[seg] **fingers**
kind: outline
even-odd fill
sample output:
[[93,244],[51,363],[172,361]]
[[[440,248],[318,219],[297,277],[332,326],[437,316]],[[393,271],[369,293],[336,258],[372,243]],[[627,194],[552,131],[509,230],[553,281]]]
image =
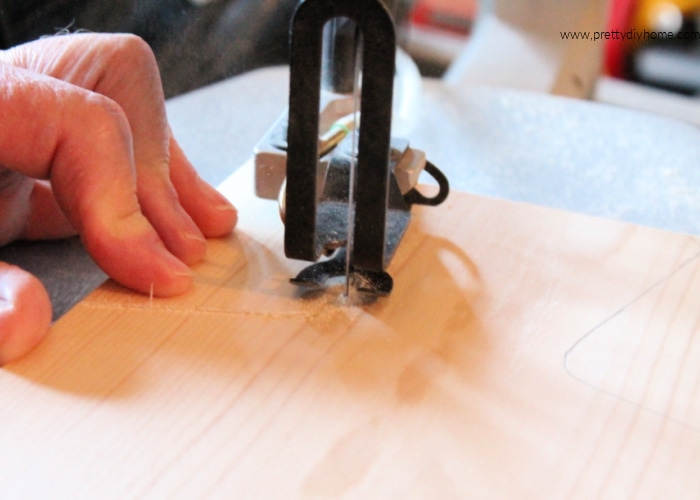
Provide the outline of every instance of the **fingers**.
[[29,215],[29,201],[31,194],[33,181],[18,173],[10,170],[0,170],[0,245],[3,245],[21,237],[27,222]]
[[[98,265],[112,278],[138,291],[163,296],[179,294],[190,286],[192,277],[187,265],[202,258],[205,250],[204,236],[221,236],[231,231],[238,217],[230,202],[201,180],[178,146],[168,128],[158,70],[152,54],[144,42],[133,36],[84,35],[51,38],[0,53],[0,245],[17,238],[53,238],[78,233]],[[36,278],[16,268],[0,262],[0,363],[8,362],[26,353],[43,338],[51,324],[51,307],[48,295]]]
[[56,239],[75,235],[76,231],[67,219],[56,202],[49,184],[43,181],[36,181],[23,175],[18,172],[0,169],[0,211],[3,215],[0,219],[0,246],[18,239]]
[[45,289],[36,278],[18,268],[4,263],[0,263],[0,365],[15,360],[28,352],[42,340],[49,330],[51,321],[51,304]]
[[50,184],[46,181],[38,181],[32,180],[32,190],[28,200],[29,208],[29,213],[23,232],[17,237],[29,240],[52,239],[58,239],[76,235],[78,233],[73,226],[68,220],[56,201]]
[[227,200],[200,179],[170,134],[166,118],[158,70],[151,51],[141,39],[130,35],[99,35],[88,34],[45,39],[0,53],[0,86],[15,80],[14,88],[0,96],[0,105],[9,118],[0,123],[0,163],[26,175],[51,181],[52,191],[38,184],[32,195],[33,216],[27,226],[27,234],[35,238],[52,232],[41,221],[59,205],[68,216],[55,228],[54,234],[63,234],[74,227],[81,235],[89,252],[106,273],[121,283],[146,293],[152,289],[156,295],[171,295],[185,291],[191,280],[190,272],[182,263],[192,264],[201,259],[205,251],[205,236],[222,236],[232,230],[237,218],[235,210]]
[[175,139],[171,137],[170,146],[170,178],[179,195],[182,206],[206,237],[220,237],[230,233],[237,223],[237,211],[225,197],[215,189],[200,178],[177,143]]
[[145,293],[152,289],[156,295],[172,295],[185,291],[191,283],[191,273],[187,267],[167,250],[159,236],[141,212],[136,193],[135,169],[129,124],[120,107],[110,99],[54,79],[34,74],[18,68],[0,64],[0,108],[8,119],[0,120],[0,164],[31,177],[51,180],[54,196],[70,222],[80,233],[89,252],[106,273],[125,285]]
[[138,200],[144,214],[157,231],[168,250],[185,263],[192,264],[200,260],[205,252],[205,236],[218,236],[229,233],[235,224],[236,219],[233,207],[198,178],[191,165],[171,138],[165,112],[162,89],[157,66],[152,53],[143,40],[131,35],[102,35],[86,34],[44,40],[15,49],[10,53],[13,63],[44,73],[94,91],[118,103],[128,123],[132,136]]

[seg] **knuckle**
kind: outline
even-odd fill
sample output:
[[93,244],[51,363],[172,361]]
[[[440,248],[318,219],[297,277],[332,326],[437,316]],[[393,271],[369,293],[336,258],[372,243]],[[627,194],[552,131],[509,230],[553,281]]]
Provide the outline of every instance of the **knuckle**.
[[122,135],[129,130],[128,118],[122,107],[115,101],[103,95],[95,93],[90,93],[86,100],[86,109],[84,113],[88,128],[93,133],[110,135],[116,133]]
[[154,54],[147,42],[139,36],[131,34],[110,35],[114,37],[109,43],[113,43],[117,53],[136,66],[155,66],[156,62]]

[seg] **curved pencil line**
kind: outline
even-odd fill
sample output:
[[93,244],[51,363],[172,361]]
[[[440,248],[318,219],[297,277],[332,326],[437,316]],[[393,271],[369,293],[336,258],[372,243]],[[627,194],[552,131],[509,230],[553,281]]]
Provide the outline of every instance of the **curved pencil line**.
[[[616,400],[627,403],[635,407],[660,417],[671,422],[676,423],[693,431],[700,432],[700,426],[692,425],[646,406],[628,398],[597,386],[581,378],[574,374],[569,365],[569,357],[574,350],[588,338],[598,330],[624,312],[630,307],[647,295],[668,281],[695,261],[700,257],[700,252],[699,252],[685,261],[676,269],[666,276],[650,286],[630,301],[587,332],[579,339],[564,353],[563,362],[563,367],[567,374],[576,381],[600,393],[611,397]],[[696,238],[689,238],[698,245],[700,243]]]

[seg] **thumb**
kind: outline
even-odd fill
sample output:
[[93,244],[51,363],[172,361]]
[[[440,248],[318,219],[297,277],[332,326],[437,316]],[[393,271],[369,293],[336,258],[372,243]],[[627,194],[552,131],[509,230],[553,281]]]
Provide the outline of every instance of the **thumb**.
[[14,266],[0,262],[0,365],[4,364],[17,359],[27,353],[41,341],[48,332],[51,322],[51,305],[47,292],[39,280],[30,274]]

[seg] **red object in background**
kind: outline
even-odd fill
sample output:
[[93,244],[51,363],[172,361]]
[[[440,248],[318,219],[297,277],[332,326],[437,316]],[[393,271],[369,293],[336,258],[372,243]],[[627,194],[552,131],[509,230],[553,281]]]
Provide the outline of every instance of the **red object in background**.
[[[605,48],[605,68],[607,73],[611,76],[621,78],[625,76],[626,59],[631,44],[629,40],[609,40]],[[631,29],[636,6],[636,0],[612,0],[608,31],[612,31],[625,32]]]
[[418,0],[411,13],[410,20],[413,25],[431,28],[463,35],[469,34],[472,24],[477,12],[477,0]]

